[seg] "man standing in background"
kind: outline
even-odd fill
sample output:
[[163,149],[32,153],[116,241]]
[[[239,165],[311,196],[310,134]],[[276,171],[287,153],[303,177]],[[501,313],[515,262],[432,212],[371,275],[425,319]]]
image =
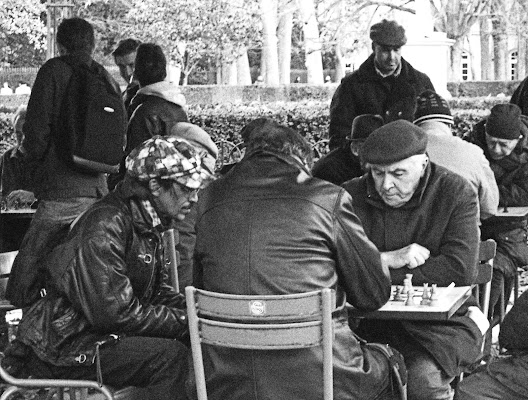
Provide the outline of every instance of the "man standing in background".
[[425,74],[413,68],[406,60],[401,57],[401,48],[407,41],[404,28],[396,22],[384,20],[371,26],[370,33],[373,52],[366,61],[362,63],[359,69],[342,79],[341,83],[334,94],[330,106],[329,146],[331,150],[342,146],[351,130],[352,123],[355,117],[362,114],[378,114],[383,116],[385,123],[400,119],[413,120],[415,105],[415,100],[418,94],[427,89],[434,89],[429,77]]
[[135,61],[137,49],[141,42],[131,38],[121,40],[116,48],[112,53],[115,63],[118,67],[122,78],[126,82],[127,86],[123,94],[123,100],[126,108],[128,109],[130,102],[139,88],[139,83],[134,79],[133,74],[135,66]]

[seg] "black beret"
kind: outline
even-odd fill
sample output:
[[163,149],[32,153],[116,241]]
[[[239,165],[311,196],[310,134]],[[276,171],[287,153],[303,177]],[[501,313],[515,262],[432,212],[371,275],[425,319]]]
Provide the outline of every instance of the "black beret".
[[497,138],[511,140],[520,138],[522,126],[521,119],[521,110],[516,104],[505,103],[507,104],[498,104],[493,107],[486,122],[486,132],[491,136]]
[[364,140],[376,129],[383,126],[384,122],[383,118],[379,115],[373,114],[363,114],[355,117],[352,124],[351,133],[345,139],[352,140]]
[[362,155],[364,162],[372,164],[378,164],[385,165],[400,161],[414,155],[425,154],[427,145],[427,134],[423,129],[406,120],[396,120],[381,127],[372,132],[363,144]]
[[372,41],[378,44],[383,45],[389,46],[400,47],[406,44],[407,40],[405,33],[405,29],[395,21],[383,19],[382,21],[375,24],[371,26],[370,33],[370,37]]

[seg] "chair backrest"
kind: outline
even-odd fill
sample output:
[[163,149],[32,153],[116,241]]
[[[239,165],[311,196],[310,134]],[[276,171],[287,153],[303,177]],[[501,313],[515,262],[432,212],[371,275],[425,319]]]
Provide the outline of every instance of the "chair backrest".
[[176,244],[179,243],[179,232],[173,228],[163,232],[162,236],[165,250],[164,255],[166,265],[168,265],[171,279],[171,283],[176,292],[180,292],[179,284],[178,269],[178,265],[180,264],[179,253],[176,249]]
[[331,312],[335,307],[335,293],[330,288],[306,293],[270,296],[271,295],[257,296],[224,294],[201,290],[188,286],[186,290],[186,296],[191,344],[198,400],[207,400],[207,395],[201,345],[203,343],[218,346],[242,349],[265,350],[296,349],[317,346],[323,346],[323,366],[324,400],[333,399],[333,370],[332,347],[333,336]]
[[484,315],[488,316],[489,310],[489,306],[493,268],[493,262],[496,252],[496,242],[489,238],[488,240],[480,242],[478,261],[478,274],[474,283],[476,284],[474,291],[475,296],[479,301],[480,307]]
[[8,303],[5,297],[5,293],[7,284],[11,271],[12,266],[18,251],[12,251],[0,253],[0,305],[7,305]]

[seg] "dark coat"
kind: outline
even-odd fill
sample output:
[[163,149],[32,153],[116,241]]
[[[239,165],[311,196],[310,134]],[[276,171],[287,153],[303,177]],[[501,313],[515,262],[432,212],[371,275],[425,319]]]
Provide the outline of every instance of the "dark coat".
[[364,172],[360,165],[359,158],[352,153],[348,144],[345,144],[344,146],[334,150],[324,156],[315,163],[312,169],[312,173],[314,177],[326,180],[337,185],[339,185],[353,178],[362,176]]
[[[485,137],[485,119],[476,124],[469,136],[468,140],[482,148],[493,172],[499,191],[499,206],[528,206],[528,138],[521,139],[511,154],[499,160],[492,159],[488,150]],[[495,259],[494,268],[500,270],[511,280],[516,273],[518,268],[528,264],[527,228],[527,222],[525,218],[504,220],[493,216],[483,221],[481,229],[483,239],[493,238],[497,243],[497,255]]]
[[528,87],[527,85],[528,81],[528,77],[521,82],[515,90],[510,99],[510,103],[515,104],[520,107],[521,111],[523,115],[528,115]]
[[[325,288],[335,288],[338,308],[334,313],[334,386],[336,399],[354,398],[373,399],[387,386],[386,362],[380,363],[369,350],[362,347],[348,326],[345,300],[361,310],[373,310],[382,306],[390,296],[390,284],[387,269],[382,268],[379,252],[366,237],[358,219],[353,212],[351,197],[341,188],[300,171],[293,160],[283,156],[261,153],[244,159],[233,167],[229,173],[209,185],[200,198],[196,228],[197,238],[195,253],[196,285],[207,290],[236,294],[278,294],[299,293]],[[211,399],[290,399],[309,400],[322,398],[321,348],[317,347],[275,354],[267,352],[213,348],[205,346],[204,350],[208,392]]]
[[88,365],[94,362],[95,342],[110,333],[150,337],[178,338],[185,334],[187,330],[184,296],[175,292],[169,284],[169,273],[164,263],[163,248],[160,232],[152,226],[152,220],[138,200],[123,183],[114,191],[89,208],[74,225],[65,242],[55,248],[43,263],[50,276],[48,294],[25,311],[18,332],[18,339],[30,347],[42,360],[58,366],[79,365],[79,359]]
[[353,120],[357,116],[363,114],[380,114],[386,123],[399,119],[406,119],[412,122],[414,117],[415,102],[417,95],[427,89],[435,90],[427,75],[415,69],[405,59],[401,59],[401,72],[397,77],[391,76],[383,78],[376,72],[374,64],[374,54],[372,54],[357,70],[342,79],[340,84],[333,96],[330,107],[330,124],[329,128],[330,150],[342,146],[346,136],[350,134]]
[[[21,147],[26,151],[25,163],[35,176],[35,196],[41,200],[81,197],[101,197],[108,192],[106,182],[106,175],[102,173],[96,174],[88,174],[75,171],[58,158],[56,148],[57,142],[53,128],[57,123],[59,112],[72,71],[71,67],[60,59],[63,57],[56,57],[48,60],[39,70],[33,86],[28,104],[26,118],[23,128],[24,136]],[[80,52],[64,56],[74,63],[84,63],[98,69],[104,73],[107,79],[119,94],[119,86],[111,76],[103,67],[92,60],[88,54]]]
[[[431,256],[423,265],[412,270],[408,268],[391,269],[392,284],[402,285],[406,273],[413,274],[412,283],[418,285],[435,283],[441,286],[448,286],[452,281],[458,286],[471,285],[475,280],[479,238],[477,197],[469,182],[460,176],[433,163],[429,163],[425,174],[412,198],[400,208],[393,208],[385,204],[375,189],[373,180],[370,174],[346,182],[343,186],[354,198],[354,208],[362,223],[367,235],[381,251],[390,251],[402,248],[412,243],[420,244],[430,250]],[[481,333],[474,322],[464,315],[467,309],[464,305],[449,321],[436,323],[430,322],[411,322],[383,321],[381,335],[401,332],[412,337],[424,346],[439,363],[448,376],[454,376],[464,367],[475,361],[480,352]],[[369,328],[364,328],[361,332],[368,332]]]

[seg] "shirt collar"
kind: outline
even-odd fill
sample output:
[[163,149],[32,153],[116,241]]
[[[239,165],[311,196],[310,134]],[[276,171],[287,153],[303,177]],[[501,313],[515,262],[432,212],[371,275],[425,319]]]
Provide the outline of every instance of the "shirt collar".
[[393,72],[389,74],[385,74],[380,71],[377,66],[375,60],[374,63],[375,69],[377,74],[383,78],[385,78],[391,76],[398,77],[401,72],[402,67],[402,63],[401,60],[396,70]]

